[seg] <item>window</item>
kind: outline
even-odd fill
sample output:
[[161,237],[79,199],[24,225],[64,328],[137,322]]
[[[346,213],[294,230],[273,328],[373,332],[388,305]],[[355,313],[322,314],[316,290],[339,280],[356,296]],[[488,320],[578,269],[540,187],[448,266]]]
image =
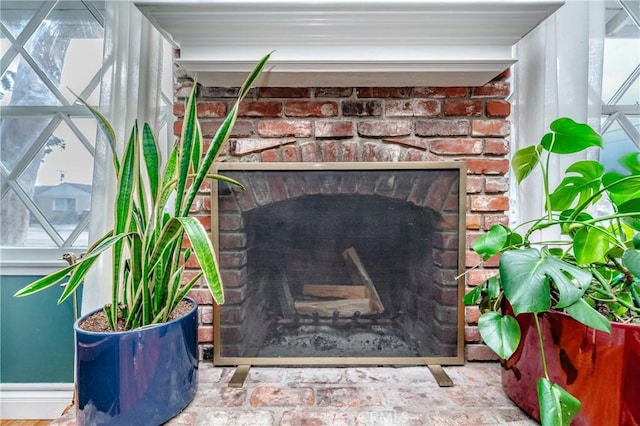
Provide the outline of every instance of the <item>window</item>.
[[75,211],[76,206],[75,199],[69,198],[57,198],[53,200],[53,210],[56,211]]
[[95,143],[97,128],[95,121],[85,107],[75,102],[75,94],[94,105],[98,103],[101,79],[103,74],[104,2],[98,1],[2,1],[0,23],[0,243],[5,258],[6,248],[23,249],[22,255],[35,252],[29,248],[65,249],[87,247],[87,226],[91,217],[89,212]]
[[607,2],[607,13],[606,36],[604,48],[603,80],[602,97],[603,101],[601,130],[603,135],[604,149],[601,153],[600,159],[605,165],[607,169],[615,169],[625,172],[617,162],[622,155],[640,150],[640,6],[637,1],[629,0],[621,0],[617,2]]

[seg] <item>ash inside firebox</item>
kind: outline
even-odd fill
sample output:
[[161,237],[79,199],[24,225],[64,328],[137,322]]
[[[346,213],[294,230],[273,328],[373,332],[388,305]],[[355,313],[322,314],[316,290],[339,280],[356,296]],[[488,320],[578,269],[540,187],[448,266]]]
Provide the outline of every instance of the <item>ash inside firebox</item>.
[[365,327],[353,326],[313,325],[281,325],[276,324],[271,329],[268,337],[257,355],[261,357],[411,357],[420,356],[417,346],[403,338],[400,328],[392,324],[370,325]]

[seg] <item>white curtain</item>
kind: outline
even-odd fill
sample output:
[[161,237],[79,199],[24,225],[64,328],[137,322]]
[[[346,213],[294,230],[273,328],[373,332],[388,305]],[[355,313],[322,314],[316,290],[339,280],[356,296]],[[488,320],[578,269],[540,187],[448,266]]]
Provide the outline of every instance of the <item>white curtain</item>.
[[[515,54],[518,60],[513,70],[514,85],[512,120],[512,153],[525,146],[538,144],[554,119],[567,116],[578,122],[586,122],[599,131],[600,126],[602,69],[605,29],[604,2],[599,0],[589,1],[568,1],[553,15],[515,45]],[[543,215],[544,197],[539,173],[530,176],[520,185],[516,184],[515,177],[511,177],[511,225],[523,224]],[[568,165],[577,160],[595,156],[594,152],[585,152],[552,161],[549,169],[551,190],[559,183]],[[543,236],[544,240],[552,240],[557,237],[552,231]]]
[[[153,129],[158,129],[161,115],[161,92],[163,61],[163,52],[166,56],[167,46],[160,34],[146,19],[130,1],[107,1],[105,8],[105,37],[104,60],[109,67],[102,81],[100,101],[100,110],[109,120],[114,127],[117,136],[119,153],[121,153],[135,120],[141,123],[148,122]],[[116,185],[110,150],[106,141],[102,136],[97,141],[94,169],[89,241],[95,241],[112,227],[113,208]],[[82,308],[83,314],[103,306],[111,301],[111,258],[103,255],[86,279],[83,287]]]

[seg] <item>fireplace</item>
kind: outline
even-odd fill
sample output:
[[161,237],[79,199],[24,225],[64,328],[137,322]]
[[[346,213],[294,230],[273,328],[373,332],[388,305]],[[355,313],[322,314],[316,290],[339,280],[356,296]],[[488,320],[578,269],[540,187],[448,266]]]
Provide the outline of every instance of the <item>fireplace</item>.
[[[274,51],[267,69],[241,106],[229,145],[223,148],[219,162],[263,163],[288,162],[400,163],[453,161],[467,164],[465,193],[466,247],[494,224],[508,222],[509,114],[509,67],[517,61],[512,46],[562,5],[562,0],[479,0],[474,2],[341,0],[323,2],[267,0],[257,2],[248,0],[181,2],[176,1],[136,0],[135,4],[175,47],[174,75],[176,83],[174,112],[178,119],[173,132],[179,137],[184,109],[183,97],[191,91],[196,74],[199,86],[198,101],[203,137],[212,138],[249,70],[264,53]],[[205,283],[201,283],[189,292],[200,304],[199,342],[201,359],[211,359],[214,354],[214,326],[217,310]],[[483,344],[478,332],[476,310],[469,310],[457,333],[465,332],[465,360],[496,360],[495,354]],[[227,307],[246,289],[240,285],[249,269],[238,268],[238,262],[246,262],[240,253],[221,253],[222,279],[229,291]],[[468,290],[496,273],[497,262],[481,263],[478,254],[460,245],[468,272],[465,282]],[[191,213],[208,226],[211,221],[211,195],[206,187]],[[189,259],[187,275],[192,278],[200,269],[196,261]],[[376,266],[361,258],[366,270],[373,273]],[[344,267],[340,252],[332,255]],[[354,247],[359,255],[366,256],[360,247]],[[226,334],[240,332],[230,327]],[[211,237],[217,239],[215,226]],[[336,321],[347,321],[341,315]]]
[[462,162],[418,162],[414,163],[219,163],[216,172],[242,183],[246,189],[220,182],[213,196],[213,227],[224,275],[236,278],[225,282],[225,304],[215,309],[215,362],[220,365],[301,364],[317,363],[362,364],[451,364],[463,362],[463,312],[460,304],[465,285],[457,277],[464,266],[464,218],[466,169]]

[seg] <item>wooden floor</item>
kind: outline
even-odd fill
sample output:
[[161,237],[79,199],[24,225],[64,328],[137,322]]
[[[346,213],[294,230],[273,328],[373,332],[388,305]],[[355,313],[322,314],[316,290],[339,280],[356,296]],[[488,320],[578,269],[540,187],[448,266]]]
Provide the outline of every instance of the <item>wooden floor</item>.
[[52,420],[0,420],[0,426],[45,426],[50,424]]

